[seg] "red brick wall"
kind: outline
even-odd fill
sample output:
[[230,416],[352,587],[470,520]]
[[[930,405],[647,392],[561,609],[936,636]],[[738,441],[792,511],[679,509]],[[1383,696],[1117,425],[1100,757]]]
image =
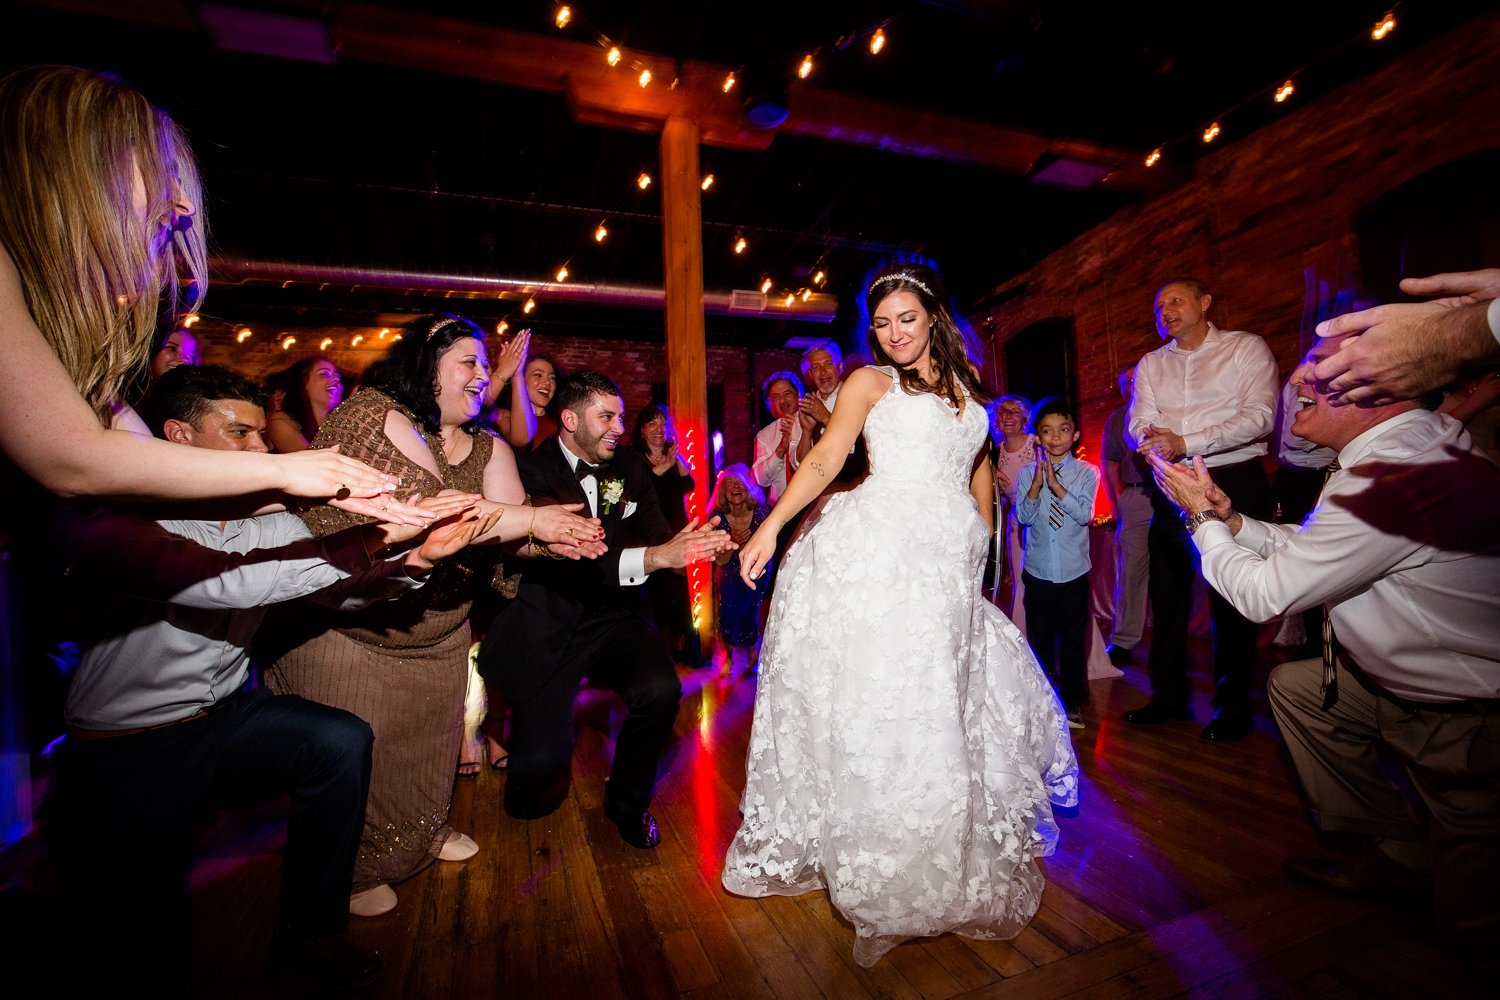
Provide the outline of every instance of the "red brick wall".
[[1081,414],[1089,455],[1097,462],[1099,433],[1110,410],[1119,404],[1114,375],[1159,344],[1150,312],[1155,289],[1165,278],[1188,275],[1201,277],[1215,293],[1209,316],[1221,328],[1246,330],[1267,338],[1284,372],[1290,371],[1312,333],[1302,329],[1305,293],[1309,277],[1348,290],[1360,284],[1355,212],[1382,195],[1430,169],[1500,145],[1500,15],[1489,14],[1418,49],[1372,75],[1307,104],[1275,124],[1196,162],[1184,186],[1122,211],[994,291],[1011,295],[993,309],[970,317],[978,332],[991,340],[998,367],[1003,367],[1003,342],[1037,321],[1067,317],[1075,322]]

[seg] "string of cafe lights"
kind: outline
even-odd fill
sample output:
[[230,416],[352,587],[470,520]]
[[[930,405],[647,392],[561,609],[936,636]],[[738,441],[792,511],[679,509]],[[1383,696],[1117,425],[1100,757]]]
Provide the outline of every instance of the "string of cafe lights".
[[1398,2],[1367,29],[1363,29],[1285,76],[1280,84],[1258,90],[1253,94],[1212,117],[1201,129],[1158,144],[1143,158],[1146,168],[1156,167],[1164,158],[1168,149],[1174,146],[1212,144],[1225,134],[1225,123],[1235,113],[1260,100],[1268,93],[1273,104],[1283,106],[1296,92],[1296,80],[1318,64],[1351,47],[1368,39],[1377,43],[1383,41],[1395,31],[1398,24],[1396,14],[1402,5]]
[[[560,4],[555,8],[553,22],[558,31],[572,31],[591,36],[604,52],[606,63],[612,68],[622,68],[635,75],[639,86],[646,89],[654,80],[648,64],[627,54],[617,41],[595,27],[575,4]],[[886,31],[895,23],[896,18],[888,18],[843,36],[829,43],[800,51],[800,57],[788,62],[789,70],[801,79],[809,79],[822,59],[834,52],[844,50],[861,40],[871,56],[879,56],[890,42]],[[785,305],[790,305],[799,297],[806,302],[813,293],[813,287],[779,288],[770,276],[765,275],[760,284],[761,293],[769,295],[784,296]],[[808,268],[811,286],[822,289],[827,282],[826,249]],[[728,71],[721,84],[722,91],[727,94],[735,90],[743,74],[744,66],[734,66]],[[743,257],[752,249],[743,231],[737,231],[730,245],[732,255]],[[594,244],[603,244],[609,235],[609,219],[606,215],[591,232]],[[655,180],[649,171],[643,169],[634,180],[640,193],[649,190]],[[707,194],[717,181],[712,172],[703,174],[700,185],[702,191]],[[559,284],[570,276],[571,258],[555,272]],[[679,82],[674,76],[668,87],[675,88]]]

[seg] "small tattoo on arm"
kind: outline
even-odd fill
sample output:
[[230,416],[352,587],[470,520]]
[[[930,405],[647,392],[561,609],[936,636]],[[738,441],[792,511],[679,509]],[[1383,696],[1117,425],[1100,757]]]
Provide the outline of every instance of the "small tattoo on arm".
[[826,474],[821,463],[814,461],[814,462],[809,463],[821,478],[826,478]]

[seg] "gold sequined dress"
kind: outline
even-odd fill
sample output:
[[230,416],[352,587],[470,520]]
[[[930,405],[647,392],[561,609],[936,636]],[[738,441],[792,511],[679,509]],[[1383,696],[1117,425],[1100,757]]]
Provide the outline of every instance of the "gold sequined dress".
[[[288,625],[308,636],[265,671],[265,683],[277,694],[293,694],[350,711],[369,722],[375,733],[371,784],[352,888],[354,892],[408,878],[434,858],[448,835],[447,818],[461,743],[470,630],[467,617],[480,573],[502,579],[493,554],[470,550],[437,564],[424,588],[353,613],[301,608],[301,620]],[[382,392],[365,388],[329,414],[312,447],[340,446],[343,453],[399,478],[401,496],[414,491],[429,496],[445,487],[479,494],[495,440],[486,433],[477,434],[470,455],[450,467],[435,436],[422,432],[444,476],[440,482],[400,452],[383,431],[387,412],[395,408],[420,427],[420,420]],[[317,538],[370,519],[321,505],[301,515]]]

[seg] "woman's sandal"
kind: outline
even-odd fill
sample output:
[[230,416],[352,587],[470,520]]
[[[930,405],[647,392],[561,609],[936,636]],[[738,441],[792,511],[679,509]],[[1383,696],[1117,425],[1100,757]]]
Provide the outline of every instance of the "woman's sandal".
[[482,769],[482,763],[486,750],[485,741],[479,738],[481,734],[477,731],[470,736],[467,731],[461,750],[460,762],[457,767],[457,777],[462,778],[472,778],[477,776]]
[[[492,720],[492,716],[486,716],[481,725],[479,731],[485,745],[486,755],[492,769],[502,772],[508,770],[509,753],[500,742],[489,735],[489,730]],[[503,726],[503,719],[493,720],[499,725]]]

